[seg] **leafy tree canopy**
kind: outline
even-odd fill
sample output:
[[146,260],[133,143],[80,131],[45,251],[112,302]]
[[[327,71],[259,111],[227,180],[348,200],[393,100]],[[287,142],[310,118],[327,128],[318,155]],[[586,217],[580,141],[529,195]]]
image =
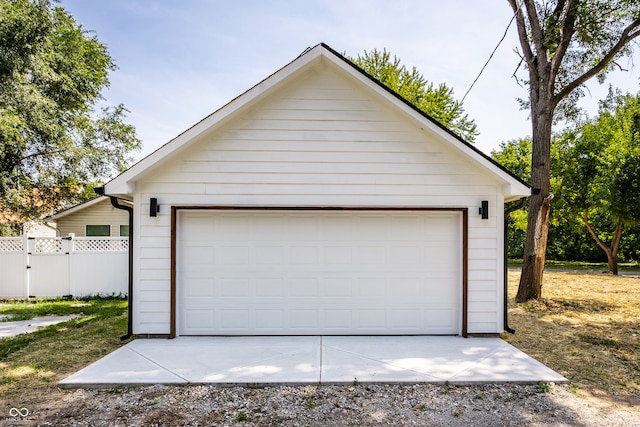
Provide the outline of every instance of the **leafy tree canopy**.
[[[576,119],[580,112],[576,101],[585,95],[584,83],[595,76],[601,84],[611,70],[626,70],[628,63],[624,59],[630,57],[633,51],[631,41],[640,34],[640,3],[635,0],[585,0],[569,1],[565,0],[543,1],[526,0],[519,9],[527,8],[527,17],[523,22],[530,51],[522,52],[523,61],[533,69],[535,75],[542,77],[545,81],[523,79],[522,83],[535,86],[531,89],[538,92],[538,86],[547,84],[552,86],[551,99],[553,105],[557,105],[555,113],[557,119]],[[530,107],[530,100],[520,100],[523,106]],[[507,0],[514,5],[518,5],[515,0]]]
[[396,57],[391,58],[391,54],[384,48],[381,52],[375,49],[371,52],[365,51],[354,58],[348,58],[369,74],[403,97],[409,102],[469,142],[473,142],[478,134],[476,123],[465,114],[462,104],[454,99],[453,90],[442,83],[437,86],[425,79],[423,75],[419,73],[415,67],[410,70]]
[[582,215],[586,209],[599,208],[607,211],[611,216],[611,223],[615,224],[620,220],[630,223],[640,221],[640,135],[640,96],[611,91],[608,98],[602,102],[598,116],[594,119],[578,123],[558,136],[554,145],[558,147],[555,159],[554,172],[560,179],[556,190],[562,201],[576,213]]
[[104,44],[78,24],[63,8],[55,5],[49,0],[0,0],[0,212],[11,212],[22,220],[38,218],[65,203],[74,203],[94,194],[90,191],[82,191],[88,183],[106,180],[126,168],[132,159],[129,153],[140,148],[140,142],[136,136],[134,127],[125,122],[127,110],[121,105],[94,110],[101,97],[101,93],[109,84],[108,74],[116,68]]
[[611,91],[609,97],[603,102],[598,116],[594,119],[577,124],[557,137],[555,158],[553,170],[556,182],[555,189],[558,195],[558,209],[567,212],[582,221],[595,241],[607,254],[611,272],[617,274],[617,264],[618,252],[625,227],[640,222],[640,210],[637,205],[640,201],[640,97]]
[[498,150],[491,151],[491,157],[525,182],[529,182],[531,178],[531,161],[532,143],[530,138],[522,138],[501,143]]

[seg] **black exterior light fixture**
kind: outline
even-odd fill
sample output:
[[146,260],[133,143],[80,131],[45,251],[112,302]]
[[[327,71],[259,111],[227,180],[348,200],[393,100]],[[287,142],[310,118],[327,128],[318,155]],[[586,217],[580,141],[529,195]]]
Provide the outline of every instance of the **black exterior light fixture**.
[[159,212],[160,208],[157,201],[157,198],[150,198],[150,211],[149,213],[150,217],[157,217],[157,213]]
[[488,212],[488,201],[484,200],[481,202],[481,206],[479,209],[479,214],[480,214],[482,219],[486,221],[489,217]]

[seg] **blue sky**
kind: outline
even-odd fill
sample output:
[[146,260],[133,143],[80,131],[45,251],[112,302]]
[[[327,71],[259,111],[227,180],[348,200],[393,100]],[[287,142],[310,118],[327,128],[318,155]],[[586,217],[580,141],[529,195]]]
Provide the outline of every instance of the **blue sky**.
[[[323,42],[340,52],[355,56],[364,50],[387,49],[409,67],[415,66],[428,80],[453,87],[455,98],[461,99],[502,36],[513,14],[504,0],[172,0],[61,0],[62,4],[86,30],[93,31],[106,46],[119,68],[110,75],[111,87],[103,94],[107,105],[123,103],[130,111],[129,122],[135,125],[145,147],[137,159],[151,152],[295,58],[308,47]],[[519,61],[514,51],[518,45],[514,23],[501,46],[465,101],[464,108],[477,123],[480,133],[476,145],[487,154],[502,142],[531,134],[528,112],[520,110],[515,98],[527,98],[527,92],[511,77]],[[617,73],[608,81],[626,91],[638,92],[638,70],[625,73]],[[607,86],[591,82],[589,95],[581,103],[594,114],[598,99],[606,96]]]

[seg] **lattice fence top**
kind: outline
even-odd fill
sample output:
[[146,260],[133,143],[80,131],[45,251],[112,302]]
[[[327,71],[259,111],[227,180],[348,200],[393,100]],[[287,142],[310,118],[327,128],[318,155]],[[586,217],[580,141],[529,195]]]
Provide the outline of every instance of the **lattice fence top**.
[[40,254],[48,254],[65,253],[65,241],[59,238],[36,238],[32,240],[34,241],[33,249],[33,253]]
[[[128,238],[90,237],[82,237],[73,239],[73,252],[127,252],[129,247]],[[68,252],[70,247],[70,241],[65,238],[44,238],[38,237],[29,239],[29,246],[32,254],[64,254]],[[2,237],[0,240],[0,253],[13,252],[23,252],[25,248],[23,246],[23,238],[19,237]]]
[[24,248],[23,247],[23,239],[19,237],[17,238],[9,237],[7,238],[0,238],[0,252],[22,252]]
[[128,238],[76,238],[74,240],[75,252],[126,252],[128,249]]

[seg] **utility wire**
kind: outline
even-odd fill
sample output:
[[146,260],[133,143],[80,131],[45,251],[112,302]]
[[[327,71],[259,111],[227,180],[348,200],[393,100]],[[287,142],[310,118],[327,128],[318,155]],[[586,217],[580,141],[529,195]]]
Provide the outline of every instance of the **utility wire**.
[[466,97],[472,89],[493,57],[500,45],[505,39],[509,29],[515,18],[520,8],[519,6],[518,9],[514,14],[508,24],[506,28],[502,37],[494,49],[482,68],[473,82],[462,98],[460,103],[463,104]]

